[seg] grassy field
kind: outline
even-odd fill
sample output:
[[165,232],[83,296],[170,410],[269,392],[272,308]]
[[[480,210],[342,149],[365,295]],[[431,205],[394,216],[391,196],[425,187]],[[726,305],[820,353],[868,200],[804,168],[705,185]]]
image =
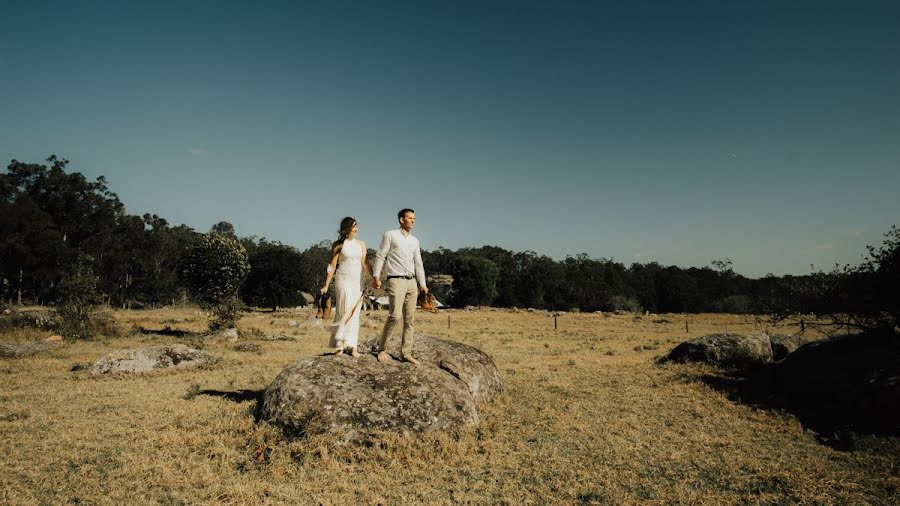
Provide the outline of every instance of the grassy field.
[[[823,445],[791,416],[733,403],[699,379],[712,371],[695,366],[655,365],[654,359],[687,338],[713,332],[759,332],[752,318],[723,315],[690,316],[688,335],[683,315],[641,316],[564,313],[556,330],[552,313],[490,310],[419,313],[417,331],[474,345],[492,355],[503,377],[506,391],[495,401],[478,405],[482,424],[477,430],[409,437],[378,433],[372,445],[344,445],[328,436],[289,441],[274,427],[254,421],[255,393],[265,388],[285,366],[300,358],[326,352],[327,336],[324,329],[306,324],[310,311],[245,314],[238,325],[246,341],[260,345],[261,353],[237,352],[232,342],[206,339],[203,349],[224,359],[212,368],[131,377],[93,378],[83,368],[114,349],[193,340],[128,332],[135,326],[202,331],[206,315],[189,310],[117,311],[111,314],[123,329],[121,337],[65,344],[35,357],[0,360],[0,502],[12,504],[310,504],[395,503],[624,504],[887,504],[900,502],[900,450],[889,444],[876,451],[839,452]],[[0,337],[7,342],[43,338],[48,332],[18,329]],[[296,337],[296,341],[265,342],[252,338],[252,329]],[[374,335],[385,312],[372,312],[362,334]]]

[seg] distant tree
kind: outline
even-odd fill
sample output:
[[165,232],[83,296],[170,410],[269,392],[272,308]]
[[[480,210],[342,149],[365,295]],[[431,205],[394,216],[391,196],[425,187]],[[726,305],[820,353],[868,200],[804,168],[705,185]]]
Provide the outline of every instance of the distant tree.
[[233,327],[236,321],[239,304],[238,291],[249,270],[247,255],[243,246],[234,239],[218,234],[206,234],[199,237],[197,241],[188,248],[185,262],[183,266],[183,277],[188,287],[201,303],[212,308],[214,317],[210,324],[210,330]]
[[562,309],[571,307],[565,291],[565,271],[562,265],[547,256],[539,255],[529,251],[515,254],[518,274],[516,282],[516,291],[518,295],[520,304],[524,307],[543,309]]
[[458,306],[471,305],[490,305],[497,296],[497,282],[500,276],[499,270],[493,262],[485,258],[471,255],[462,255],[455,260],[451,273],[453,277],[456,291],[454,298],[454,305]]
[[711,261],[711,264],[715,270],[723,274],[733,274],[732,265],[733,267],[733,261],[729,258],[723,258],[721,259],[716,259]]
[[[331,258],[331,240],[324,240],[311,246],[302,252],[298,269],[301,276],[300,285],[304,291],[314,294],[318,293],[319,288],[323,285],[326,277],[326,270]],[[369,255],[370,263],[375,255]]]
[[80,251],[100,259],[106,247],[112,242],[115,225],[124,213],[124,207],[116,195],[108,190],[105,180],[102,176],[92,183],[79,173],[65,173],[69,161],[52,155],[46,160],[51,166],[10,161],[5,174],[0,175],[0,251],[5,276],[15,288],[17,300],[28,294],[34,300],[45,300],[54,298],[64,265],[69,264]]
[[301,290],[307,291],[308,287],[304,286],[305,277],[303,272],[304,260],[303,255],[293,247],[267,241],[262,239],[249,250],[248,258],[250,267],[249,273],[245,281],[241,292],[245,302],[255,305],[271,307],[274,311],[279,306],[293,306],[305,304],[305,300],[299,295]]
[[212,226],[209,233],[212,234],[224,236],[233,239],[237,239],[233,225],[230,222],[222,221],[217,223]]
[[895,225],[885,234],[882,246],[868,246],[868,257],[856,271],[856,275],[859,280],[855,291],[859,304],[856,308],[855,315],[860,324],[865,328],[896,332],[900,331],[900,280],[900,229]]
[[670,266],[658,272],[657,283],[659,297],[660,311],[668,313],[697,312],[698,308],[697,300],[699,291],[698,283],[696,279],[678,267]]
[[642,264],[636,263],[632,264],[628,271],[628,282],[640,306],[646,310],[654,313],[661,312],[660,306],[658,282],[660,278],[660,274],[663,269],[657,262],[652,262],[647,264]]
[[858,266],[836,266],[829,272],[819,270],[805,276],[787,276],[767,280],[768,290],[761,299],[762,304],[775,322],[800,314],[813,314],[823,318],[826,323],[817,325],[827,333],[849,330],[894,334],[900,331],[900,299],[897,288],[900,284],[900,229],[893,225],[880,246],[868,246],[868,257]]

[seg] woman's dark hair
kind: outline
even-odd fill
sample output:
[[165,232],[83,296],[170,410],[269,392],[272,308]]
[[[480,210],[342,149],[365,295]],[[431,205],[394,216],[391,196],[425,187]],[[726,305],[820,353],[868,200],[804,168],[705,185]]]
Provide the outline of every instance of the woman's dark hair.
[[353,227],[357,222],[354,218],[350,217],[346,217],[341,220],[340,225],[338,232],[338,238],[332,245],[332,249],[342,244],[349,234]]

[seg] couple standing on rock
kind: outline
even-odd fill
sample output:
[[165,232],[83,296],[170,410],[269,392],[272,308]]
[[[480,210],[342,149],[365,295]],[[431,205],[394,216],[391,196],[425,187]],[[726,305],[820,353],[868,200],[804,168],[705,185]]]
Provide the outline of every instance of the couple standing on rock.
[[359,313],[363,295],[360,282],[362,270],[366,271],[373,279],[373,284],[376,289],[382,288],[381,275],[383,270],[387,280],[387,291],[389,298],[390,312],[378,343],[378,361],[387,362],[392,359],[386,351],[387,340],[397,323],[402,319],[401,358],[415,365],[420,364],[412,355],[414,321],[418,290],[428,294],[419,242],[411,233],[416,221],[414,210],[406,208],[398,212],[399,228],[385,232],[376,254],[374,273],[370,272],[366,259],[367,250],[364,242],[356,239],[358,232],[357,221],[349,216],[341,221],[338,239],[333,244],[325,283],[320,292],[324,294],[328,290],[331,280],[335,280],[335,312],[332,327],[330,345],[337,348],[337,355],[343,354],[345,347],[351,347],[351,357],[358,358]]

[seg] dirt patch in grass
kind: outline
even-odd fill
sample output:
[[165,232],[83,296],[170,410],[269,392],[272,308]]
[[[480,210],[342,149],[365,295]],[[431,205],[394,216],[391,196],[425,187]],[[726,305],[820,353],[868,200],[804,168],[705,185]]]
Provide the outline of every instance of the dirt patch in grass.
[[[52,353],[0,362],[0,456],[6,472],[0,474],[0,503],[180,503],[269,504],[425,503],[714,504],[779,503],[883,504],[897,502],[900,489],[897,454],[883,451],[839,451],[824,445],[792,416],[737,404],[698,378],[713,371],[686,365],[655,366],[655,359],[686,338],[716,332],[753,332],[759,330],[751,319],[726,315],[691,316],[688,336],[683,315],[659,315],[660,322],[635,320],[631,315],[565,314],[557,317],[557,330],[551,313],[483,310],[417,314],[417,331],[479,347],[491,355],[503,376],[505,390],[495,401],[478,405],[482,424],[476,429],[415,437],[373,432],[351,442],[332,435],[293,440],[255,416],[260,394],[288,363],[327,351],[327,328],[289,324],[307,321],[311,313],[300,310],[273,315],[247,314],[238,324],[251,337],[259,332],[291,336],[297,340],[265,342],[260,354],[235,351],[235,342],[208,340],[204,350],[224,358],[217,369],[97,381],[76,364],[89,364],[114,349],[179,342],[177,337],[139,334],[99,341],[64,343]],[[205,332],[205,315],[191,310],[115,311],[112,316],[124,327],[164,328],[166,324],[192,332]],[[363,336],[378,334],[378,329],[363,329]]]

